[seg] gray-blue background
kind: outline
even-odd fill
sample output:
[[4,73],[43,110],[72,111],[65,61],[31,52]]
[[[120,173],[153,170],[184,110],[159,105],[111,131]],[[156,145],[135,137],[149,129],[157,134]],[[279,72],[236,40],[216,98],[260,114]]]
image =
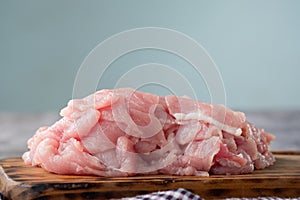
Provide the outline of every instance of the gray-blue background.
[[[48,1],[40,0],[16,1],[0,0],[0,111],[56,111],[63,107],[72,96],[72,90],[75,76],[80,65],[89,52],[99,43],[112,35],[125,30],[139,27],[152,26],[169,28],[185,33],[203,45],[218,66],[224,81],[227,97],[227,105],[239,109],[300,109],[300,103],[300,67],[300,1],[295,0],[235,1],[95,1],[56,0]],[[162,52],[149,50],[144,52],[134,52],[115,62],[111,72],[104,80],[103,87],[111,87],[124,66],[128,67],[150,62],[164,63],[170,65],[178,66],[182,64],[181,73],[189,75],[189,68],[177,57]],[[205,91],[203,91],[203,100],[209,100]]]

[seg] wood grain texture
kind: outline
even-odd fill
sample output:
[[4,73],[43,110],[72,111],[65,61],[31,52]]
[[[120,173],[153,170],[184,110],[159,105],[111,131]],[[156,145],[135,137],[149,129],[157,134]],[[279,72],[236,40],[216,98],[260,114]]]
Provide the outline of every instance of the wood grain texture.
[[179,176],[153,175],[116,178],[110,178],[90,176],[59,175],[49,173],[40,168],[24,165],[23,161],[19,158],[9,158],[0,161],[1,166],[0,189],[2,195],[9,199],[74,199],[103,199],[127,197],[163,190],[176,189],[180,187],[187,189],[207,199],[219,199],[231,197],[257,197],[266,196],[289,197],[300,197],[300,152],[275,152],[276,160],[275,165],[262,170],[256,170],[253,174],[239,175],[229,175],[227,176],[213,175],[209,177]]

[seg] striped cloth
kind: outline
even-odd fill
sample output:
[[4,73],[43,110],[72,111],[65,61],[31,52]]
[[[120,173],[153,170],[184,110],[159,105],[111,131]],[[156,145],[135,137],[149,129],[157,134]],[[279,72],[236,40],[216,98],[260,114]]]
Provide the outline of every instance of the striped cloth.
[[123,200],[201,200],[201,198],[197,195],[187,190],[182,188],[179,188],[175,190],[161,191],[157,192],[138,196],[130,198],[123,198]]
[[[183,188],[179,188],[175,190],[161,191],[152,193],[128,198],[124,198],[121,200],[202,200],[201,197]],[[300,200],[300,196],[299,198],[288,198],[270,197],[260,197],[256,198],[227,198],[224,200]]]

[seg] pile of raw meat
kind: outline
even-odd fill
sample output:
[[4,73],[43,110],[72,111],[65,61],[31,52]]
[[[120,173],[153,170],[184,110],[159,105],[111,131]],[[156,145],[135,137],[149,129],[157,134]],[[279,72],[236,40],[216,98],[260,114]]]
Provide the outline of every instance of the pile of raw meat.
[[23,154],[24,163],[41,167],[50,172],[61,174],[88,174],[102,176],[131,176],[139,174],[161,174],[206,176],[210,174],[237,174],[250,173],[255,169],[262,169],[273,164],[274,158],[268,148],[274,136],[246,121],[244,113],[235,112],[221,105],[213,105],[193,100],[187,97],[179,97],[172,95],[163,97],[126,88],[110,90],[102,90],[84,98],[71,100],[66,108],[61,110],[61,119],[51,126],[39,128],[34,136],[28,140],[29,151]]

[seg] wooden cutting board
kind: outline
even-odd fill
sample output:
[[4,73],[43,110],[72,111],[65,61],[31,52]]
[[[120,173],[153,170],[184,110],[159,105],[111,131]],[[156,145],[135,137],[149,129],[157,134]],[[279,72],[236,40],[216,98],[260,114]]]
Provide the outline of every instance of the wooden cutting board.
[[40,168],[24,165],[23,161],[19,158],[9,158],[0,161],[0,171],[1,175],[0,180],[0,190],[2,199],[21,199],[25,200],[30,199],[103,199],[127,197],[163,190],[176,189],[181,187],[191,191],[206,199],[218,199],[230,197],[260,197],[264,196],[291,197],[300,197],[300,152],[274,152],[276,159],[275,165],[262,170],[256,170],[254,173],[245,175],[229,175],[227,176],[213,175],[209,177],[177,176],[153,175],[116,178],[109,178],[90,176],[57,175],[49,173]]

